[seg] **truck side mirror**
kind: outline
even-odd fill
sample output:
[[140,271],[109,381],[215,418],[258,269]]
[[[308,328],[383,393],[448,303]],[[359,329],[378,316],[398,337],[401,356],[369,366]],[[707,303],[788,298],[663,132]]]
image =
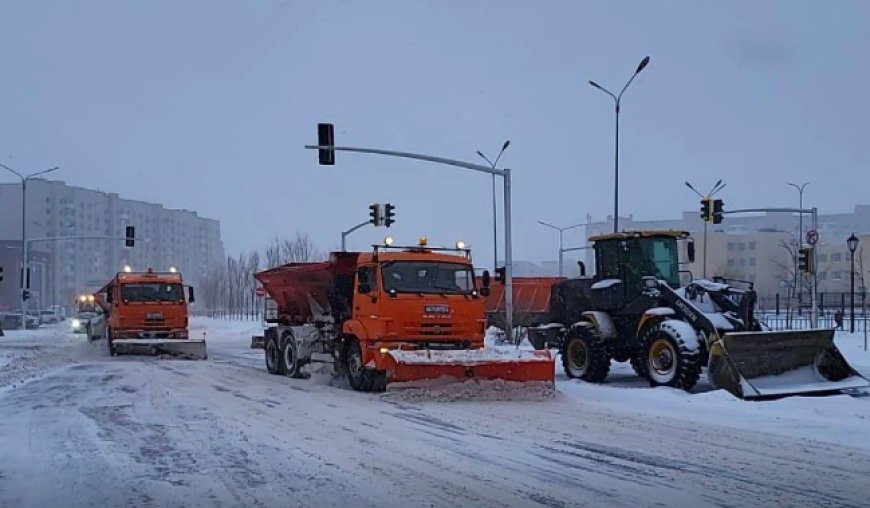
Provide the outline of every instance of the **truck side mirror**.
[[689,262],[692,263],[695,261],[695,245],[693,240],[689,240],[689,241],[687,245],[687,254]]
[[577,261],[578,266],[580,271],[580,276],[586,276],[586,270],[585,263],[582,261]]
[[189,303],[193,303],[195,302],[195,298],[194,289],[191,285],[188,288],[188,301]]
[[488,286],[484,286],[480,288],[479,293],[480,295],[484,297],[488,297],[491,293],[490,289]]
[[[482,274],[482,283],[484,288],[488,288],[490,286],[491,280],[491,276],[488,270],[484,270]],[[483,292],[480,293],[483,294]]]
[[112,302],[113,304],[113,291],[111,288],[107,290],[105,299],[107,303],[111,304]]

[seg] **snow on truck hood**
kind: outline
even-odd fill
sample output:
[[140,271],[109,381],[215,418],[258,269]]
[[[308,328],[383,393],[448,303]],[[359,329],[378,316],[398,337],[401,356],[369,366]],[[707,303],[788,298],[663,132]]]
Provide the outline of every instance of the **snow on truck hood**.
[[497,362],[536,362],[544,360],[551,360],[550,351],[539,351],[510,348],[485,348],[478,350],[440,351],[424,350],[415,350],[411,351],[397,350],[390,350],[389,353],[395,361],[408,364],[458,364],[471,366],[477,364]]

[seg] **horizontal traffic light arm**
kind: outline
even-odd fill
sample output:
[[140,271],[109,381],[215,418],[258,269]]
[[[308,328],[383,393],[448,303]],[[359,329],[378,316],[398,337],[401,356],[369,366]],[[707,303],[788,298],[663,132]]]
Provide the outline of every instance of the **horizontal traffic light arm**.
[[76,235],[74,236],[44,237],[28,238],[27,240],[28,244],[33,242],[44,241],[56,241],[71,240],[94,239],[117,240],[127,241],[128,237],[124,236],[87,235]]
[[420,160],[444,164],[473,170],[495,175],[504,176],[507,171],[488,166],[450,159],[413,153],[379,149],[335,146],[304,145],[304,149],[345,151],[361,153],[366,153],[386,155]]

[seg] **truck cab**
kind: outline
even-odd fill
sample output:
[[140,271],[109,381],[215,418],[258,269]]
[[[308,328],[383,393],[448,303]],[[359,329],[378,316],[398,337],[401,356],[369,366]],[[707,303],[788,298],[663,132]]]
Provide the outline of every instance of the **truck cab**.
[[463,252],[438,252],[422,247],[399,250],[377,249],[373,252],[360,254],[356,262],[353,287],[345,298],[351,309],[342,325],[343,332],[362,340],[366,346],[363,352],[363,363],[373,362],[381,367],[381,349],[465,349],[482,347],[485,333],[484,300],[480,297],[470,258]]
[[104,335],[108,338],[110,351],[113,351],[113,341],[120,339],[188,339],[188,302],[194,302],[193,288],[188,287],[186,293],[181,274],[172,272],[149,272],[134,273],[130,272],[118,273],[98,294],[98,301],[106,314]]

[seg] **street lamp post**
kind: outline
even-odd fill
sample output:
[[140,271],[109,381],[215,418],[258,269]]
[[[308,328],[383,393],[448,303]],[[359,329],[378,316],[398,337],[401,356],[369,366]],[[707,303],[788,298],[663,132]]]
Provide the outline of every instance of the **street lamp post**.
[[[497,268],[498,263],[497,262],[498,253],[497,244],[497,209],[496,186],[496,174],[494,171],[491,175],[492,179],[492,206],[493,228],[493,251],[494,255],[493,260],[493,269]],[[489,163],[492,169],[495,170],[496,166],[504,152],[510,145],[510,141],[506,139],[497,157],[493,162],[480,151],[475,152],[488,163]]]
[[[799,213],[799,231],[797,243],[797,247],[795,248],[794,265],[794,283],[798,292],[798,303],[799,309],[802,300],[803,284],[798,284],[799,272],[797,266],[797,252],[803,242],[803,228],[802,224],[803,220],[803,213]],[[795,188],[799,194],[799,208],[803,209],[802,200],[803,202],[803,194],[805,187],[811,183],[807,181],[800,184],[800,185],[786,181],[786,184]]]
[[24,175],[12,168],[1,163],[0,166],[14,174],[21,180],[22,198],[22,216],[21,249],[22,253],[21,260],[21,310],[22,314],[21,321],[21,329],[26,331],[27,313],[27,301],[25,298],[25,291],[29,290],[29,272],[27,247],[26,224],[26,187],[27,181],[36,177],[49,173],[59,168],[55,167],[27,175]]
[[854,333],[855,321],[855,262],[854,257],[859,241],[853,232],[847,240],[847,245],[851,255],[850,288],[850,333]]
[[614,199],[614,233],[618,233],[618,204],[619,160],[619,118],[621,97],[633,80],[649,63],[650,57],[646,56],[638,65],[634,73],[617,96],[601,86],[594,81],[588,81],[590,85],[600,90],[608,95],[614,100],[615,108],[615,176]]
[[559,232],[559,255],[558,259],[559,265],[559,276],[564,278],[563,259],[563,255],[565,251],[563,247],[563,235],[564,231],[587,225],[585,223],[570,225],[572,226],[560,227],[538,220],[537,223],[544,226],[555,230]]
[[[687,181],[684,182],[687,187],[698,195],[702,199],[710,198],[711,197],[720,191],[725,188],[726,184],[723,184],[720,178],[707,194],[706,196],[701,193]],[[706,279],[707,275],[706,269],[707,265],[707,234],[708,224],[706,220],[704,220],[703,241],[702,273],[702,278]]]

